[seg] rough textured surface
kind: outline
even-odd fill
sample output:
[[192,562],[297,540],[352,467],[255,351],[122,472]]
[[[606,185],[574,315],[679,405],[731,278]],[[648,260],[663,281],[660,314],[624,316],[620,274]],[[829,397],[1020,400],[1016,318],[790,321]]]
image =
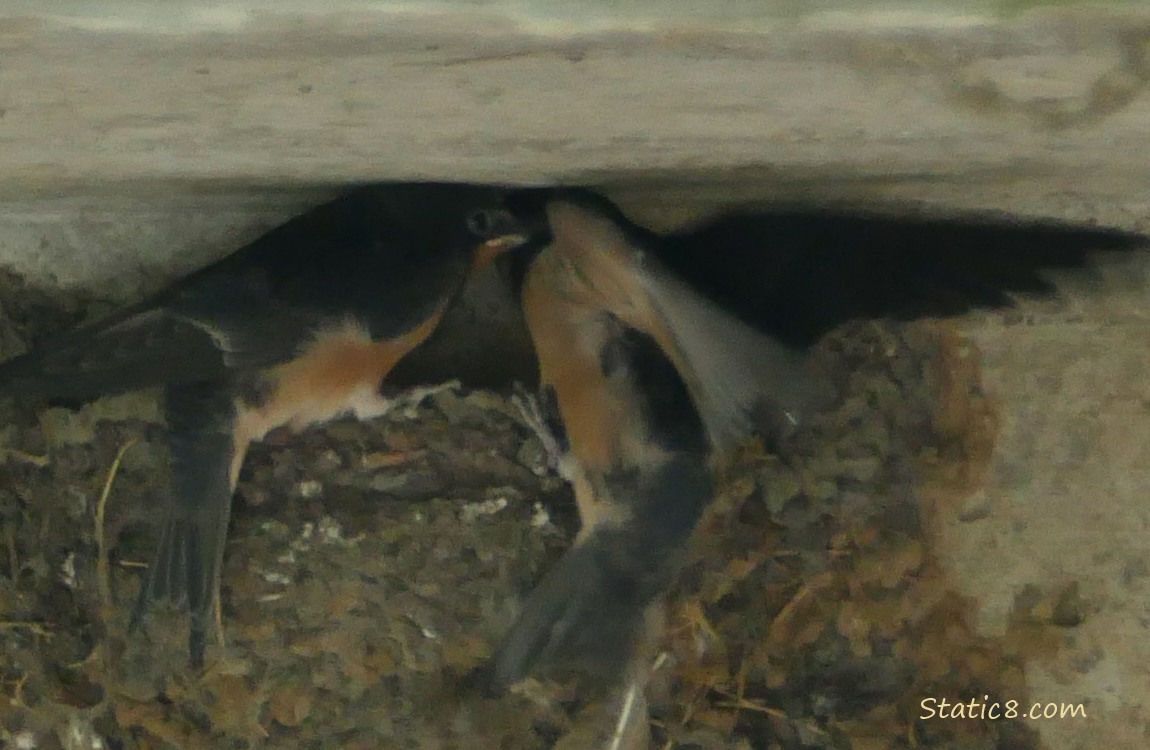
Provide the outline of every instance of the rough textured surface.
[[236,4],[185,3],[176,8],[124,1],[93,12],[72,3],[6,5],[0,16],[2,119],[0,166],[4,193],[52,192],[78,184],[137,186],[151,180],[314,184],[378,178],[443,178],[496,181],[598,180],[628,175],[756,167],[773,185],[823,194],[883,193],[917,198],[958,185],[993,207],[997,190],[1020,183],[1052,200],[1068,188],[1099,201],[1127,203],[1148,184],[1141,149],[1150,133],[1150,96],[1146,95],[1148,14],[1140,3],[1097,4],[997,2],[761,4],[731,1],[670,13],[663,4],[483,2],[356,2],[275,4],[250,1]]
[[[688,590],[678,611],[680,661],[662,702],[652,701],[657,732],[712,748],[805,741],[818,747],[888,747],[897,734],[926,746],[1079,748],[1139,746],[1148,729],[1146,664],[1147,581],[1145,414],[1150,262],[1138,254],[1088,275],[1062,278],[1060,299],[961,322],[979,347],[864,327],[845,331],[844,360],[859,371],[858,423],[900,435],[901,446],[876,441],[872,430],[823,431],[809,443],[814,498],[831,499],[835,522],[854,531],[828,547],[820,515],[767,505],[746,483],[766,482],[767,496],[786,497],[796,478],[753,456],[725,502],[738,522],[710,537],[701,588]],[[532,530],[533,502],[549,493],[522,465],[532,454],[499,398],[425,410],[419,423],[328,430],[261,454],[244,485],[245,498],[269,502],[241,515],[230,556],[232,634],[240,654],[206,685],[152,670],[112,685],[125,703],[108,703],[98,645],[108,643],[98,623],[91,512],[114,451],[131,435],[155,437],[154,404],[149,399],[110,402],[77,418],[57,411],[38,424],[29,405],[19,405],[3,419],[6,487],[2,570],[18,570],[1,622],[14,671],[4,675],[13,712],[3,725],[62,733],[98,716],[95,732],[114,738],[126,723],[188,746],[192,738],[269,736],[270,744],[306,712],[323,732],[352,705],[384,705],[401,715],[412,697],[452,688],[455,672],[480,660],[508,616],[503,604],[535,579],[565,539]],[[104,294],[159,283],[159,265],[147,255],[155,236],[208,257],[279,218],[285,206],[308,195],[246,195],[244,202],[197,197],[223,221],[148,208],[160,203],[109,197],[101,215],[65,199],[29,204],[27,233],[75,254],[88,241],[143,269],[100,295],[56,290],[49,274],[33,289],[4,286],[0,357],[16,351],[32,337],[108,307]],[[131,601],[135,562],[151,549],[138,515],[163,471],[162,456],[137,445],[117,481],[111,523],[116,534],[116,600]],[[1088,718],[971,725],[913,718],[923,697],[969,700],[985,694],[1018,700],[1085,705]],[[404,618],[425,605],[434,625],[460,640],[404,655],[427,636],[389,642],[342,694],[318,681],[302,692],[283,691],[281,682],[302,668],[343,685],[367,639],[362,619]],[[744,200],[756,183],[735,181],[725,185],[625,186],[614,192],[635,215],[664,227],[679,223],[719,202]],[[569,705],[514,703],[466,709],[450,731],[496,731],[472,717],[491,716],[527,748],[573,728]],[[372,580],[423,580],[429,554],[439,561],[425,592],[454,592],[432,604],[375,582],[346,592],[347,571],[371,559]],[[258,565],[294,541],[309,546],[285,576],[300,583],[292,597],[251,608],[245,600],[281,594],[277,572]],[[383,725],[365,708],[345,731],[440,732],[445,717],[410,714],[413,724]],[[317,629],[337,609],[347,618],[346,639],[322,646],[283,648]],[[885,460],[925,459],[926,480],[917,482],[867,463],[868,451]],[[313,542],[326,514],[349,536],[369,535],[351,546]],[[476,563],[455,565],[443,551],[474,548],[491,572],[475,579]],[[487,528],[479,504],[501,493],[510,503]],[[908,684],[886,652],[913,661],[923,680]],[[380,510],[383,495],[407,497],[412,516]],[[262,707],[254,714],[217,713],[239,696]],[[1121,226],[1140,227],[1142,216],[1112,209]],[[776,524],[808,531],[780,545]],[[1025,192],[1000,209],[1030,214]],[[826,692],[847,674],[856,692]],[[180,710],[156,703],[157,684]],[[893,528],[900,533],[867,537],[865,530]],[[73,223],[84,233],[46,232]],[[549,506],[560,529],[565,506]],[[285,516],[271,504],[292,497]],[[767,633],[747,626],[782,621]],[[906,527],[908,506],[923,516]],[[861,594],[867,606],[843,606]],[[465,506],[481,514],[464,523]],[[350,597],[368,603],[346,611]]]
[[[343,747],[497,748],[594,747],[586,738],[612,734],[616,704],[586,704],[579,692],[540,690],[494,702],[460,690],[460,677],[482,662],[514,612],[514,603],[572,538],[572,499],[558,479],[541,471],[541,450],[502,397],[482,392],[439,395],[425,407],[366,425],[342,423],[255,451],[240,482],[241,506],[233,526],[223,594],[226,647],[212,649],[204,676],[187,674],[181,627],[155,614],[143,632],[127,633],[123,624],[151,543],[144,521],[162,480],[164,457],[151,396],[104,400],[78,413],[53,409],[36,420],[32,405],[6,404],[3,476],[2,645],[9,699],[0,709],[4,740],[39,747],[77,747],[78,739],[127,748],[220,746],[321,747],[336,737]],[[1019,614],[1020,633],[980,636],[948,570],[936,558],[931,528],[938,508],[953,507],[982,474],[993,438],[989,402],[978,393],[977,358],[960,338],[934,327],[859,323],[826,339],[822,351],[848,384],[839,405],[812,421],[785,464],[752,449],[727,472],[721,495],[699,534],[694,559],[670,607],[668,637],[650,702],[657,742],[710,750],[747,747],[817,750],[899,746],[897,737],[911,737],[920,748],[1037,748],[1037,735],[1020,721],[923,721],[916,715],[920,695],[994,695],[997,700],[1025,698],[1024,668],[1037,649],[1028,639],[1057,640],[1050,616]],[[140,438],[117,468],[114,456],[133,438]],[[107,476],[114,478],[106,504],[101,500]],[[1039,591],[1032,608],[1054,595]]]
[[[667,228],[721,203],[778,200],[863,204],[896,212],[977,209],[1150,228],[1148,14],[1143,3],[1014,2],[725,2],[671,11],[666,4],[595,2],[328,2],[322,15],[309,2],[157,3],[124,0],[99,6],[18,0],[0,10],[0,266],[18,271],[39,291],[2,288],[0,357],[15,351],[30,333],[60,327],[199,266],[350,180],[419,178],[603,182],[638,219]],[[982,732],[946,747],[1124,748],[1145,746],[1150,733],[1147,633],[1150,622],[1146,505],[1150,266],[1109,268],[1100,284],[1077,287],[1062,302],[964,322],[978,349],[952,344],[932,394],[975,394],[939,408],[934,430],[961,447],[914,496],[928,503],[921,556],[903,543],[867,545],[871,567],[806,556],[841,577],[830,582],[795,569],[750,611],[739,596],[707,614],[719,643],[748,644],[738,611],[781,617],[784,596],[856,584],[876,606],[861,611],[803,593],[783,620],[803,614],[808,631],[781,630],[786,645],[755,657],[795,683],[748,683],[710,663],[677,672],[679,689],[705,688],[708,702],[678,691],[656,729],[705,748],[765,746],[764,735],[838,748],[842,734],[817,734],[844,704],[867,707],[846,729],[858,749],[943,742],[947,732]],[[293,564],[312,624],[267,601],[300,640],[286,654],[258,610],[232,609],[236,635],[251,652],[203,688],[175,680],[163,711],[145,698],[122,714],[98,710],[97,732],[112,737],[120,724],[253,738],[341,712],[321,681],[351,663],[365,668],[339,686],[378,704],[435,686],[434,668],[478,659],[500,621],[489,602],[522,588],[563,541],[526,527],[539,487],[510,459],[521,433],[494,400],[482,408],[483,436],[441,446],[456,469],[498,464],[508,475],[467,473],[461,494],[386,514],[373,505],[389,468],[358,466],[360,447],[409,427],[322,433],[261,457],[245,487],[250,496],[293,494],[283,528],[265,504],[242,516],[229,570],[236,594],[279,595],[278,584],[236,551],[264,560],[329,514],[370,541],[310,545]],[[94,609],[91,505],[115,450],[129,434],[155,437],[147,399],[107,404],[85,418],[50,417],[42,430],[29,413],[0,422],[0,443],[11,450],[3,466],[3,612],[5,741],[19,744],[24,721],[46,746],[78,746],[101,699],[93,647],[104,642]],[[454,652],[407,620],[370,663],[360,663],[364,618],[388,617],[388,601],[350,606],[364,591],[344,574],[369,552],[401,579],[438,553],[431,532],[480,552],[520,545],[530,552],[498,568],[490,589],[463,576],[458,599],[427,601],[433,590],[378,589],[460,639]],[[982,684],[1019,699],[1086,704],[1090,719],[1024,722],[1017,737],[1001,726],[908,720],[923,689],[969,700]],[[916,637],[923,676],[954,669],[951,679],[915,686],[884,715],[878,703],[900,684],[897,670],[867,672],[888,679],[857,704],[818,688],[817,668],[856,663],[869,640],[885,648]],[[488,288],[457,313],[477,361],[516,321]],[[160,460],[137,445],[118,480],[112,513],[129,513],[154,484]],[[941,622],[900,616],[900,596],[927,603],[940,590],[967,595]],[[519,486],[505,510],[465,522],[459,501],[480,501],[495,486]],[[350,625],[328,659],[304,635],[337,610]],[[184,712],[215,696],[258,703],[260,714]],[[508,724],[525,743],[567,720],[541,709],[536,727]],[[412,441],[441,439],[443,412],[433,406]],[[302,691],[280,689],[291,669],[314,668],[319,681]],[[753,560],[736,534],[709,564]],[[312,475],[351,481],[335,494],[309,497]],[[411,677],[368,686],[368,671],[390,669],[388,657]],[[129,563],[149,547],[138,531],[119,539]],[[977,349],[996,439],[988,441],[977,368]],[[761,582],[750,563],[724,572],[739,586]],[[80,289],[95,289],[100,302],[73,303]],[[117,575],[130,595],[133,570],[122,565]],[[888,377],[875,353],[872,386]],[[444,564],[440,584],[466,572]],[[924,356],[932,345],[917,338],[908,349]],[[57,582],[73,566],[78,589]],[[911,398],[903,415],[931,411]],[[755,497],[734,492],[728,509]],[[883,570],[914,574],[895,582]]]
[[1098,283],[1068,288],[1062,304],[1037,306],[1020,315],[997,316],[972,328],[973,337],[983,353],[985,387],[999,403],[1000,432],[986,486],[969,499],[966,514],[952,515],[941,536],[941,549],[962,576],[963,590],[979,599],[982,631],[1002,634],[1008,627],[1010,611],[1033,594],[1032,586],[1073,586],[1083,622],[1067,631],[1069,648],[1059,657],[1027,670],[1031,694],[1047,699],[1075,694],[1090,699],[1094,715],[1106,718],[1093,722],[1044,721],[1040,729],[1052,748],[1096,748],[1103,737],[1113,747],[1140,747],[1150,738],[1150,717],[1144,707],[1150,691],[1150,677],[1144,667],[1150,657],[1150,589],[1146,571],[1150,569],[1150,512],[1143,498],[1150,479],[1150,391],[1145,374],[1150,364],[1150,271],[1144,263],[1119,263],[1103,270]]
[[[1067,276],[1060,299],[962,322],[984,353],[954,342],[937,354],[931,341],[862,328],[847,332],[866,397],[860,423],[901,426],[903,447],[884,457],[941,455],[933,483],[913,485],[885,470],[833,497],[880,503],[872,517],[850,504],[835,507],[845,527],[903,529],[893,537],[845,536],[830,548],[856,551],[846,558],[828,557],[824,528],[801,514],[791,522],[811,533],[780,550],[776,533],[749,539],[746,533],[787,508],[761,509],[746,485],[779,470],[750,461],[742,489],[728,496],[744,533],[712,535],[709,588],[690,590],[678,616],[701,663],[681,662],[665,702],[652,704],[660,732],[710,748],[737,747],[740,736],[834,747],[886,747],[909,731],[920,746],[1090,748],[1140,746],[1146,729],[1147,524],[1140,488],[1147,486],[1145,436],[1149,263],[1139,254],[1090,276]],[[241,657],[204,685],[145,670],[142,685],[120,682],[132,704],[104,703],[99,645],[91,508],[115,450],[131,435],[155,436],[154,406],[147,399],[107,404],[79,418],[56,412],[39,425],[26,404],[4,419],[6,507],[3,570],[20,570],[2,618],[14,672],[4,675],[14,711],[4,725],[59,733],[97,716],[96,732],[123,736],[107,716],[188,746],[193,738],[277,735],[308,712],[320,733],[359,700],[402,712],[410,696],[451,687],[452,672],[480,660],[507,616],[498,605],[527,586],[564,541],[531,530],[529,521],[542,490],[520,465],[522,432],[492,399],[473,412],[479,428],[465,432],[435,408],[418,425],[329,431],[263,454],[244,487],[249,500],[270,500],[239,520],[230,563],[234,626]],[[76,255],[93,246],[122,252],[124,272],[94,302],[89,293],[59,292],[44,274],[38,291],[5,286],[0,357],[16,352],[30,337],[108,308],[104,295],[129,296],[132,286],[159,284],[161,265],[147,255],[156,237],[208,258],[279,218],[287,204],[309,196],[248,194],[243,202],[199,195],[202,216],[189,218],[182,207],[112,196],[98,214],[66,199],[28,204],[26,235]],[[424,553],[441,556],[432,584],[454,593],[430,606],[437,626],[462,640],[406,657],[402,640],[334,697],[320,681],[301,693],[278,688],[298,670],[343,670],[368,646],[362,621],[411,614],[387,602],[409,600],[388,585],[352,586],[367,610],[347,610],[347,640],[327,644],[336,661],[319,656],[315,644],[285,649],[349,601],[345,573],[371,559],[376,580],[417,580],[427,565]],[[929,697],[968,700],[986,694],[1028,702],[1084,704],[1089,718],[972,725],[914,719],[917,702]],[[622,187],[614,193],[639,217],[667,227],[720,202],[744,200],[756,183],[734,180],[728,184]],[[137,445],[116,484],[117,559],[135,562],[151,549],[137,516],[158,481],[163,459]],[[314,532],[327,513],[349,536],[370,535],[350,546],[315,543],[287,575],[302,584],[270,617],[242,602],[282,591],[254,560],[276,560],[277,550]],[[471,708],[499,720],[526,747],[574,727],[563,704]],[[866,459],[843,469],[838,455],[869,434],[833,431],[810,444],[817,472],[866,472]],[[517,489],[483,541],[475,537],[461,509],[508,485]],[[474,580],[475,564],[453,565],[427,534],[450,541],[445,548],[488,550],[490,573]],[[423,516],[380,515],[379,498],[411,489]],[[895,663],[878,658],[891,650],[915,663],[924,681],[907,685]],[[383,726],[393,737],[443,725],[443,717],[411,716],[416,724]],[[135,576],[130,565],[115,574],[117,601],[130,601]],[[263,706],[256,714],[216,714],[239,696]],[[430,447],[428,455],[360,460],[380,442],[383,454]],[[428,479],[451,478],[452,491],[427,505]],[[888,372],[887,356],[904,346],[911,372]],[[825,692],[845,670],[860,693]],[[282,516],[271,503],[293,496],[284,527],[262,523]],[[1143,217],[1111,208],[1117,224],[1138,228]],[[1031,213],[1023,190],[1001,210]],[[181,708],[156,709],[156,684]],[[918,505],[924,521],[905,527],[907,502]],[[782,619],[768,638],[747,624]],[[404,676],[367,688],[386,668]],[[768,496],[795,483],[768,479]],[[869,605],[843,607],[844,590]],[[73,567],[77,589],[57,581]],[[740,658],[754,667],[740,683]],[[365,707],[363,725],[381,726]],[[933,371],[918,359],[943,358]],[[463,722],[467,732],[495,730]],[[763,559],[795,563],[780,570]],[[835,455],[819,468],[819,451]]]
[[[1145,486],[1145,292],[1150,264],[1139,257],[1066,282],[1062,299],[966,321],[979,347],[943,326],[849,325],[822,342],[823,355],[849,376],[843,401],[804,430],[788,464],[750,451],[728,474],[715,510],[699,535],[698,555],[669,611],[670,639],[650,703],[656,744],[719,750],[750,748],[1052,748],[1135,747],[1145,732],[1146,523],[1137,488]],[[226,740],[295,748],[337,734],[345,746],[478,747],[586,747],[587,735],[610,733],[617,704],[582,706],[575,693],[531,693],[499,703],[458,696],[459,677],[482,660],[513,613],[513,602],[555,558],[573,532],[571,500],[555,478],[539,478],[541,453],[502,397],[477,391],[466,397],[445,394],[416,412],[367,425],[340,424],[257,450],[244,474],[225,576],[226,648],[213,651],[212,667],[201,681],[184,673],[181,630],[159,617],[145,634],[126,635],[122,622],[152,542],[145,521],[165,469],[152,395],[105,400],[78,413],[4,403],[0,557],[0,639],[6,655],[2,722],[8,740],[52,749],[96,736],[124,747],[213,747]],[[3,352],[104,305],[70,295],[45,296],[7,280],[4,287]],[[923,718],[922,699],[970,700],[1083,705],[1087,718],[997,721]],[[103,523],[112,566],[102,573],[94,515],[116,451],[137,436],[117,474]]]

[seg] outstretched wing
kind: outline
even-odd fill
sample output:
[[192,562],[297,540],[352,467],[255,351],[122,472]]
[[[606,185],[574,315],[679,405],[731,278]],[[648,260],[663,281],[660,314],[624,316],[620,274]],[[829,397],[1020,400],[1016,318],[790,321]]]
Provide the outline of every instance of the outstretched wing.
[[812,210],[783,210],[721,217],[700,227],[660,238],[656,251],[661,260],[712,299],[785,344],[805,348],[831,329],[851,319],[941,317],[961,314],[974,309],[1010,306],[1020,294],[1051,294],[1055,288],[1043,274],[1053,269],[1073,269],[1090,274],[1092,263],[1107,251],[1124,251],[1150,245],[1150,238],[1135,233],[1087,226],[982,217],[945,219],[895,218]]

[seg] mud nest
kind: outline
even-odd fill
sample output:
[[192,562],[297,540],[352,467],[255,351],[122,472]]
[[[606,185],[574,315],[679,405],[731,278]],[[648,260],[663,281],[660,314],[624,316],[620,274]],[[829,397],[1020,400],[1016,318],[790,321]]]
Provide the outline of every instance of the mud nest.
[[[460,677],[484,662],[526,592],[571,541],[577,524],[568,488],[545,471],[543,451],[501,394],[449,390],[406,412],[365,424],[344,421],[255,448],[241,477],[223,577],[222,640],[211,647],[205,675],[186,670],[183,623],[177,613],[156,613],[139,632],[127,633],[127,619],[153,543],[151,525],[166,466],[155,393],[106,399],[76,410],[0,401],[0,740],[13,748],[51,748],[546,748],[578,732],[580,701],[472,700],[459,697]],[[768,456],[752,444],[727,472],[713,508],[696,535],[691,563],[667,608],[667,633],[652,686],[650,719],[659,749],[1033,748],[1036,737],[1017,721],[924,721],[919,701],[930,696],[1023,698],[1023,661],[1045,642],[1057,609],[1037,600],[1015,616],[1026,643],[980,638],[969,624],[974,604],[957,595],[932,551],[932,525],[978,486],[995,436],[994,405],[980,392],[977,351],[943,326],[867,322],[838,330],[819,345],[844,385],[840,402],[806,426],[784,458]],[[42,331],[71,323],[91,308],[67,307],[5,279],[0,356],[11,356]]]

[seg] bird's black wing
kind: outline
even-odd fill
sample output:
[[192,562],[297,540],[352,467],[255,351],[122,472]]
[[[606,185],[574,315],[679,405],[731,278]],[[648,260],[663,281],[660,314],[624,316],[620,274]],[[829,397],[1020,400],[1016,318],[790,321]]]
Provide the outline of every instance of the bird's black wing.
[[[405,232],[405,212],[435,209],[434,199],[467,190],[456,186],[391,185],[360,188],[284,223],[223,260],[181,279],[154,296],[95,323],[46,341],[30,352],[0,364],[0,391],[64,398],[89,398],[158,384],[196,382],[226,378],[238,370],[273,366],[294,356],[319,327],[356,317],[376,336],[402,333],[426,319],[442,302],[443,292],[466,270],[462,245]],[[421,206],[424,199],[434,201],[430,208]],[[466,231],[460,216],[458,232]]]
[[285,305],[268,296],[266,286],[251,278],[219,277],[167,291],[160,305],[148,300],[113,317],[48,340],[28,353],[0,364],[0,390],[10,393],[35,394],[56,398],[89,398],[165,383],[216,380],[227,377],[238,368],[270,365],[288,358],[324,318],[315,311]]
[[713,299],[788,345],[805,348],[834,327],[851,319],[951,316],[974,309],[1010,306],[1018,294],[1049,294],[1055,290],[1042,273],[1055,269],[1087,269],[1102,251],[1128,250],[1150,244],[1146,236],[1118,230],[1070,224],[1026,222],[988,217],[943,219],[903,218],[813,210],[781,210],[723,216],[695,229],[660,238],[656,252],[667,265]]

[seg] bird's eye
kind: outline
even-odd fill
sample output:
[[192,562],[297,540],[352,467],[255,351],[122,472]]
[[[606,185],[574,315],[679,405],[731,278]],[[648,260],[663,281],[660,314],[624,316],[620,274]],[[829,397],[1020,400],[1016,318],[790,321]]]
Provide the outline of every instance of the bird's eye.
[[501,225],[498,211],[484,209],[471,212],[466,218],[466,224],[468,231],[480,238],[489,239],[494,237],[498,233],[498,229]]

